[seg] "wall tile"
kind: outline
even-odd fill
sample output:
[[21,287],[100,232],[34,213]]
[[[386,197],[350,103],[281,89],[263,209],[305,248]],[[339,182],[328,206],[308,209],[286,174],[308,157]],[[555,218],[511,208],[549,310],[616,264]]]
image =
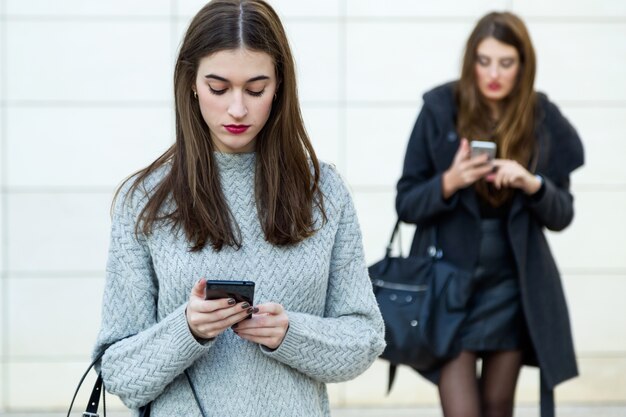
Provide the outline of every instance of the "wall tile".
[[405,154],[409,137],[421,106],[419,104],[415,106],[389,107],[349,108],[347,114],[347,176],[351,184],[363,186],[387,186],[394,189],[402,173]]
[[[7,282],[6,278],[2,275],[0,275],[0,371],[2,370],[4,358],[5,353],[6,353],[4,344],[6,339],[5,338],[5,334],[7,330],[5,326],[5,317],[7,317],[8,311],[8,299],[7,295],[5,291],[5,287]],[[2,397],[2,391],[0,388],[0,401]],[[2,380],[0,375],[0,384]]]
[[[2,44],[2,48],[0,51],[0,100],[5,100],[5,78],[4,80],[5,72],[5,51],[4,44],[5,38],[7,34],[5,31],[6,27],[5,17],[2,10],[0,10],[0,44]],[[0,9],[2,8],[0,4]]]
[[393,390],[389,395],[386,394],[388,378],[388,362],[378,359],[367,371],[356,379],[345,384],[345,390],[346,406],[378,406],[382,407],[416,405],[436,405],[440,402],[435,386],[408,367],[402,366],[398,368]]
[[506,8],[508,3],[506,0],[482,0],[460,1],[451,0],[435,1],[418,1],[396,0],[387,0],[382,8],[380,1],[372,0],[347,0],[347,15],[350,17],[371,17],[375,18],[394,17],[450,17],[463,16],[478,17],[492,10],[500,10]]
[[545,1],[541,0],[512,0],[512,11],[521,15],[524,17],[531,18],[535,16],[564,18],[565,17],[590,18],[597,17],[609,17],[613,18],[626,16],[626,3],[620,0],[597,0],[592,2],[584,1],[558,0]]
[[339,23],[289,22],[285,22],[285,28],[296,66],[299,99],[304,103],[308,101],[338,101],[342,96],[339,80],[340,63],[339,58]]
[[336,165],[341,169],[342,163],[340,149],[342,139],[339,129],[340,109],[336,107],[329,107],[327,106],[321,107],[305,105],[302,108],[304,123],[317,156],[319,160]]
[[170,60],[170,22],[118,21],[72,22],[12,21],[7,24],[7,75],[11,87],[7,98],[11,100],[83,100],[87,101],[102,100],[136,101],[141,100],[171,100],[171,76],[174,64]]
[[[338,101],[341,97],[341,89],[339,78],[340,65],[339,60],[339,24],[334,22],[284,21],[284,25],[295,62],[299,101],[305,105],[312,101]],[[177,46],[182,42],[189,23],[188,19],[181,18],[176,20]]]
[[[575,219],[571,226],[560,233],[548,232],[548,238],[554,255],[561,270],[566,273],[580,268],[585,271],[594,270],[598,273],[603,270],[613,270],[618,269],[622,272],[626,266],[626,259],[623,252],[626,247],[626,222],[623,217],[626,210],[626,191],[575,191]],[[610,235],[610,241],[606,240]]]
[[11,260],[10,271],[30,272],[79,271],[103,271],[106,263],[110,225],[109,210],[113,193],[51,194],[15,194],[10,196],[8,204],[9,216],[9,256]]
[[[21,277],[8,279],[8,300],[9,326],[7,333],[9,338],[8,359],[12,361],[27,360],[65,360],[69,357],[89,356],[93,348],[99,328],[104,279],[78,278]],[[45,340],[46,344],[43,350],[37,340]]]
[[536,50],[538,66],[536,84],[538,89],[546,92],[557,100],[600,101],[609,100],[626,101],[623,75],[626,68],[626,42],[616,42],[615,39],[623,39],[626,35],[626,23],[561,23],[541,21],[531,21],[528,26]]
[[617,329],[624,329],[624,317],[626,317],[626,304],[623,299],[623,295],[626,291],[626,275],[606,275],[596,274],[590,275],[585,274],[581,275],[564,275],[563,281],[568,303],[574,336],[575,344],[578,354],[583,356],[603,354],[610,356],[626,353],[626,333]]
[[169,107],[134,108],[60,107],[13,107],[8,110],[8,117],[11,122],[8,127],[8,174],[7,183],[12,187],[28,186],[39,187],[91,186],[112,188],[127,176],[156,159],[174,141],[173,112]]
[[[370,264],[382,258],[396,220],[395,203],[395,190],[391,190],[384,192],[353,192],[353,198],[357,214],[363,237],[364,251],[367,264]],[[412,234],[402,230],[403,243],[411,241]]]
[[170,12],[170,0],[135,0],[131,2],[120,0],[110,0],[105,2],[96,0],[66,0],[62,2],[58,2],[46,0],[30,0],[26,2],[18,0],[6,0],[6,11],[9,16],[49,16],[53,17],[84,16],[108,16],[112,15],[121,16],[135,16],[139,17],[150,16],[167,16]]
[[[5,228],[6,228],[4,216],[5,206],[6,197],[4,192],[0,192],[0,275],[4,271],[5,265],[5,252],[6,254],[5,245]],[[1,180],[0,184],[2,184]]]
[[[7,407],[16,412],[22,411],[43,410],[47,411],[56,410],[66,411],[78,383],[89,364],[87,356],[85,362],[64,362],[60,363],[30,362],[15,362],[10,364],[8,368],[8,389],[9,393]],[[73,413],[80,410],[81,414],[89,400],[89,395],[95,381],[95,372],[92,372],[85,381],[79,395],[76,400]],[[126,409],[117,397],[109,394],[106,398],[107,411]]]
[[[287,19],[295,17],[317,18],[320,17],[337,17],[340,13],[340,2],[336,0],[318,0],[314,2],[295,2],[292,0],[273,0],[268,1],[282,19]],[[206,0],[178,0],[178,14],[190,18],[194,16],[207,2]]]
[[557,401],[561,403],[579,403],[583,398],[585,402],[592,403],[622,403],[626,397],[626,386],[623,382],[626,374],[626,356],[622,351],[622,355],[618,356],[579,358],[578,362],[580,375],[579,377],[568,382],[559,387],[556,392]]
[[345,403],[344,398],[345,384],[337,383],[327,384],[327,390],[329,398],[329,402],[331,407],[340,407]]
[[4,362],[0,362],[0,411],[4,410],[6,405],[5,404],[5,388],[7,385],[5,382],[5,368],[6,366]]
[[575,187],[579,185],[621,185],[626,184],[626,169],[616,169],[623,166],[623,156],[626,152],[626,143],[623,139],[626,119],[626,108],[618,107],[573,107],[563,106],[561,111],[576,128],[583,142],[585,150],[585,165],[577,172],[573,183]]
[[399,21],[397,22],[375,23],[349,22],[347,26],[347,77],[346,84],[348,101],[408,101],[417,105],[423,93],[441,83],[458,78],[465,40],[472,27],[472,22],[425,22],[415,23]]

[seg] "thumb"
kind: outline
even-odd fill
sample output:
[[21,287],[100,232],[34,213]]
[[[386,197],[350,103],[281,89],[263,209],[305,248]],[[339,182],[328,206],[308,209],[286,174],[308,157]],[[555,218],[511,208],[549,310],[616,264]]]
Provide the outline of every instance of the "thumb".
[[454,162],[455,164],[467,158],[469,154],[469,143],[467,139],[468,138],[462,138],[461,141],[454,158]]
[[199,298],[204,299],[205,295],[206,280],[205,278],[201,278],[200,280],[196,282],[193,288],[192,287],[191,295]]

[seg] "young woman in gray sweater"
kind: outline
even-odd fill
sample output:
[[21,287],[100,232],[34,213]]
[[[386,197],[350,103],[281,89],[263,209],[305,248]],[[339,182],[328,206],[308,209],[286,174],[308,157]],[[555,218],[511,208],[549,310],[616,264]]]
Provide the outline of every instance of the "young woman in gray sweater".
[[[138,409],[150,403],[152,416],[190,416],[201,415],[184,372],[189,374],[202,408],[212,416],[329,416],[329,407],[325,383],[352,379],[368,368],[384,348],[383,323],[371,288],[363,254],[360,229],[349,192],[333,167],[318,162],[305,130],[298,101],[293,58],[281,22],[272,8],[261,0],[212,0],[193,18],[181,46],[175,70],[176,141],[161,157],[123,183],[114,201],[111,238],[101,327],[94,354],[107,349],[99,365],[107,389],[138,414]],[[255,305],[230,299],[204,300],[206,279],[255,281]]]

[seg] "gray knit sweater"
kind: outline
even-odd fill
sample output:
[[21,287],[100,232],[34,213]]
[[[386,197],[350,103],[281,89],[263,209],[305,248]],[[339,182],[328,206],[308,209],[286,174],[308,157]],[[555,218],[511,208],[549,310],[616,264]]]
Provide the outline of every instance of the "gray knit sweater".
[[[109,346],[101,362],[101,371],[108,391],[119,396],[128,407],[137,408],[152,401],[152,416],[200,416],[183,371],[188,369],[204,408],[210,416],[298,417],[330,415],[325,383],[352,379],[367,369],[384,348],[383,324],[370,284],[364,258],[360,231],[351,197],[343,182],[331,166],[322,163],[320,186],[325,198],[328,221],[315,235],[294,246],[279,247],[266,243],[257,215],[254,194],[255,154],[216,154],[223,191],[241,232],[243,245],[238,251],[228,246],[217,253],[209,247],[192,253],[182,231],[174,231],[168,226],[157,228],[148,236],[134,234],[135,221],[146,200],[145,192],[136,192],[127,199],[128,185],[123,188],[114,208],[101,327],[94,354]],[[242,339],[229,330],[207,343],[199,343],[190,332],[185,317],[185,308],[192,286],[200,278],[230,280],[250,280],[256,282],[255,303],[276,302],[284,305],[291,325],[282,343],[275,351]],[[163,168],[145,182],[148,190],[162,178],[167,168]]]

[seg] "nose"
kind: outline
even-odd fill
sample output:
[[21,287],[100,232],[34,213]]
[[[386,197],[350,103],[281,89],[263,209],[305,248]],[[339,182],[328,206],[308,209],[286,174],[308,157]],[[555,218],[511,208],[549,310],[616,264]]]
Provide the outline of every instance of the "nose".
[[237,93],[233,95],[233,99],[229,106],[228,111],[229,115],[236,119],[240,119],[246,116],[248,112],[244,102],[242,94]]
[[489,68],[489,73],[490,77],[495,78],[497,78],[499,74],[499,68],[497,64],[492,64]]

